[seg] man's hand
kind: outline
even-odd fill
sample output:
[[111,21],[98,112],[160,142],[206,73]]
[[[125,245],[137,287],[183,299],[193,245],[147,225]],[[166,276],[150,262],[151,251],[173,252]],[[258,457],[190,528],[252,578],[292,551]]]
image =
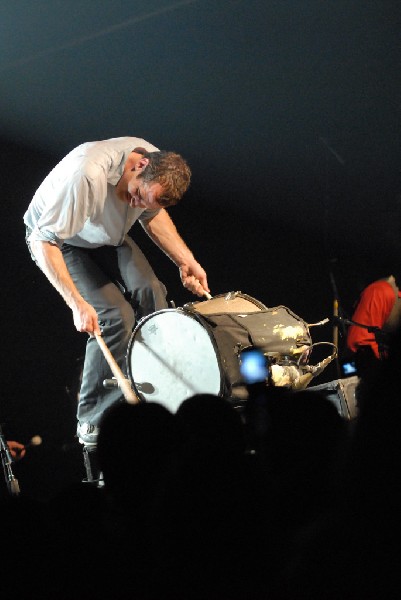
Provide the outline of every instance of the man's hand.
[[68,270],[61,251],[58,247],[48,242],[40,242],[36,241],[31,244],[32,251],[42,270],[52,284],[61,295],[72,311],[74,324],[76,328],[79,332],[86,332],[90,334],[97,334],[101,335],[97,314],[94,308],[84,300],[74,283]]
[[210,292],[207,281],[206,273],[199,263],[194,259],[186,264],[179,265],[180,277],[184,287],[200,297],[204,296],[206,292]]
[[19,460],[23,458],[25,456],[26,450],[24,445],[16,441],[7,441],[7,444],[11,455],[14,460]]
[[176,228],[170,217],[165,209],[161,209],[159,213],[148,221],[142,223],[145,230],[157,246],[178,266],[182,283],[186,289],[201,297],[210,291],[208,286],[206,273],[199,263],[195,259],[192,253],[178,233]]
[[94,308],[90,304],[83,300],[82,300],[73,307],[72,308],[74,324],[78,332],[86,332],[93,335],[101,335],[101,331],[98,323],[98,319],[97,314]]

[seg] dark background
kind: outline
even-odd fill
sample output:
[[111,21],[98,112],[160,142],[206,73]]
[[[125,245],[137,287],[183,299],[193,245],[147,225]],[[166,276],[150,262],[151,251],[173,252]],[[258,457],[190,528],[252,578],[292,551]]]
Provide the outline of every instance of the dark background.
[[[347,315],[371,269],[386,263],[389,271],[399,271],[401,202],[400,141],[401,77],[400,2],[383,0],[291,0],[206,0],[129,2],[99,0],[20,0],[0,6],[1,261],[3,336],[0,419],[7,437],[26,442],[32,435],[41,434],[44,443],[16,466],[23,490],[44,498],[81,475],[81,454],[74,441],[76,390],[85,336],[74,331],[70,311],[29,258],[24,241],[22,216],[35,190],[52,166],[80,142],[124,135],[143,137],[161,148],[176,150],[186,157],[194,173],[190,192],[170,213],[184,238],[207,270],[212,295],[239,289],[272,307],[282,303],[311,324],[332,315],[335,296]],[[134,232],[177,306],[195,299],[181,287],[175,267],[136,227]],[[329,325],[310,330],[314,341],[333,341],[333,328]],[[318,385],[338,377],[334,362],[315,380]]]

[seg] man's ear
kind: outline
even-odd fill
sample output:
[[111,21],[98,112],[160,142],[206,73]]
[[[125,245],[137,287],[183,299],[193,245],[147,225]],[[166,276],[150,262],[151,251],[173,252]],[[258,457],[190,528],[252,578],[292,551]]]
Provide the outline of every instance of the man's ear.
[[133,170],[139,173],[143,171],[149,163],[149,159],[145,157],[141,157],[135,164]]

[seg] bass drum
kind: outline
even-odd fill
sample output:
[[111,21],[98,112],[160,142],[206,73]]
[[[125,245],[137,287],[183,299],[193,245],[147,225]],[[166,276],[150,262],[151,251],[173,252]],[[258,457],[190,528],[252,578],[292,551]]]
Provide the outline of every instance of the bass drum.
[[191,312],[179,308],[160,310],[140,320],[133,333],[128,346],[127,361],[127,373],[139,398],[145,401],[152,401],[161,404],[174,413],[185,399],[199,393],[208,393],[221,396],[223,388],[223,377],[217,349],[214,341],[202,319]]

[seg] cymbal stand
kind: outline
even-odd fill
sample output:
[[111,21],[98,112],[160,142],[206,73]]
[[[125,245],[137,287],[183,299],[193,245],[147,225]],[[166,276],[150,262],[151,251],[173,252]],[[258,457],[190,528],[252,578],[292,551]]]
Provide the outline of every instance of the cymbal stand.
[[9,449],[2,430],[1,425],[0,426],[0,451],[3,469],[8,491],[12,496],[18,496],[20,492],[19,484],[13,473],[12,468],[12,464],[13,460]]

